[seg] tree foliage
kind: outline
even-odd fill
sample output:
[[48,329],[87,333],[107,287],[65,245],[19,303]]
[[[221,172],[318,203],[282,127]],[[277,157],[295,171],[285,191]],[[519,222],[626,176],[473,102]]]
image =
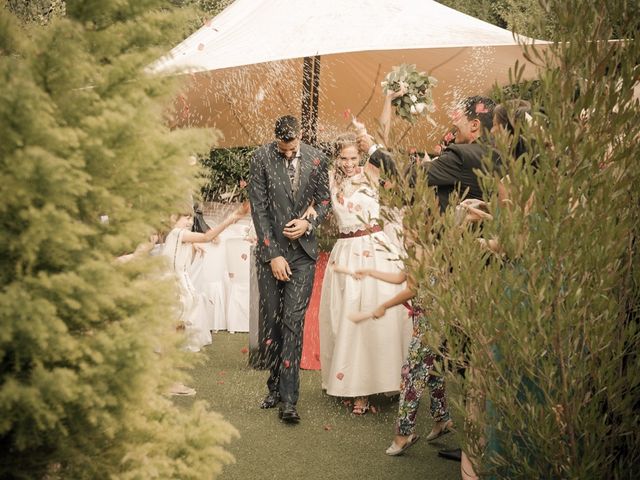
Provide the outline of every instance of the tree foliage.
[[208,201],[242,201],[247,198],[246,183],[248,181],[250,157],[254,149],[253,147],[238,147],[240,148],[212,149],[209,155],[201,159],[201,163],[204,168],[204,177],[207,181],[202,188],[202,197]]
[[[555,38],[557,24],[556,19],[549,11],[547,3],[536,0],[440,0],[441,3],[469,15],[500,27],[508,29],[529,37],[547,40],[551,40]],[[542,23],[536,20],[543,17]]]
[[42,25],[46,25],[53,19],[65,14],[65,0],[34,0],[30,1],[18,0],[7,0],[6,7],[24,23],[36,23]]
[[[497,135],[494,148],[506,159],[501,173],[481,175],[493,220],[484,222],[481,229],[457,226],[453,209],[442,218],[424,214],[436,210],[433,194],[419,182],[415,190],[406,186],[394,200],[399,204],[410,202],[405,219],[406,230],[419,246],[408,249],[408,269],[419,285],[419,295],[433,321],[434,334],[425,340],[435,346],[446,340],[445,357],[454,365],[467,364],[466,378],[447,372],[447,380],[467,394],[454,402],[467,420],[464,449],[471,454],[482,477],[513,479],[550,478],[634,478],[640,458],[640,427],[637,413],[640,394],[640,324],[639,320],[640,264],[638,257],[640,226],[638,182],[640,178],[639,70],[640,44],[636,34],[640,21],[634,4],[618,0],[596,5],[576,0],[544,1],[546,12],[555,16],[563,42],[527,50],[527,55],[540,66],[536,89],[532,89],[533,119],[516,131],[528,146],[528,154],[516,160],[510,159],[510,137]],[[479,238],[498,240],[500,254],[483,249]],[[499,202],[496,191],[500,180],[508,186],[509,202]],[[546,14],[530,19],[541,28],[546,21]],[[619,34],[625,41],[607,42]]]
[[188,156],[206,151],[214,139],[212,131],[169,131],[163,122],[164,108],[175,89],[173,82],[144,75],[144,67],[182,37],[195,13],[189,9],[173,10],[166,1],[66,1],[66,15],[57,16],[42,27],[41,22],[19,23],[7,8],[0,9],[0,140],[0,177],[4,188],[0,209],[0,376],[0,478],[212,478],[232,457],[221,446],[232,438],[236,430],[198,402],[191,410],[178,409],[162,392],[181,375],[177,367],[188,363],[176,350],[176,292],[161,263],[145,259],[120,265],[114,257],[130,251],[164,223],[171,211],[196,187]]

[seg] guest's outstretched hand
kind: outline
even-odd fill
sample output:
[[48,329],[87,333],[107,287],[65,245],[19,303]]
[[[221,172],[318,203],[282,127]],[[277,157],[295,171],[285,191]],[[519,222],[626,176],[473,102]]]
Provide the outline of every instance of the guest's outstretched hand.
[[360,280],[370,275],[369,271],[370,273],[369,269],[359,269],[354,271],[352,276],[357,280]]
[[358,135],[366,135],[367,131],[365,124],[357,120],[356,116],[352,116],[352,122],[351,122],[356,131],[357,136]]
[[353,312],[349,314],[348,314],[347,318],[351,321],[355,323],[358,323],[372,318],[372,313],[370,312]]
[[378,307],[370,312],[354,312],[350,313],[347,317],[351,322],[358,323],[370,319],[376,319],[382,317],[386,312],[386,308],[383,304]]
[[237,219],[240,219],[247,215],[251,212],[250,203],[247,201],[241,204],[233,213],[233,215],[235,215]]
[[375,144],[373,137],[365,132],[365,133],[357,136],[357,142],[358,150],[362,153],[368,153],[369,149]]
[[380,306],[373,310],[372,314],[372,318],[377,319],[385,315],[386,311],[386,307],[384,305],[380,305]]
[[201,244],[196,243],[192,243],[193,247],[196,256],[199,255],[204,256],[206,252],[204,248]]
[[488,211],[487,203],[478,199],[465,199],[455,209],[461,208],[462,210],[459,215],[459,218],[465,223],[475,223],[487,219],[493,219],[492,215]]

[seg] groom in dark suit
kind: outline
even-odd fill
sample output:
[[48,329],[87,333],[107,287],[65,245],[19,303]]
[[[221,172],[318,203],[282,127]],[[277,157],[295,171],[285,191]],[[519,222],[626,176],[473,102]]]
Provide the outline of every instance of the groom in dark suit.
[[[282,402],[278,414],[285,423],[298,423],[300,418],[296,408],[299,392],[299,369],[302,347],[303,323],[313,285],[317,252],[316,228],[322,221],[331,205],[328,183],[328,160],[320,151],[300,141],[300,128],[297,118],[285,116],[278,119],[275,125],[275,141],[263,146],[254,152],[250,166],[249,197],[251,203],[252,217],[258,240],[256,251],[258,284],[260,296],[260,316],[263,320],[266,359],[269,367],[268,394],[261,404],[261,408],[273,408]],[[302,218],[307,208],[313,205],[317,214],[315,218]]]

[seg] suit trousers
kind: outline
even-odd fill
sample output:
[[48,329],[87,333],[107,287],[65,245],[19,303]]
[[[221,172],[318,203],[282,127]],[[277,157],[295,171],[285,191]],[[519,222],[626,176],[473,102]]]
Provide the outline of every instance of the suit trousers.
[[272,274],[270,263],[257,262],[258,285],[260,296],[260,315],[263,320],[263,331],[261,336],[265,343],[266,366],[271,371],[267,383],[270,392],[279,392],[282,402],[296,404],[299,396],[299,371],[302,348],[302,338],[305,314],[313,287],[315,268],[315,261],[304,250],[297,241],[291,243],[285,255],[292,273],[289,281],[279,281]]

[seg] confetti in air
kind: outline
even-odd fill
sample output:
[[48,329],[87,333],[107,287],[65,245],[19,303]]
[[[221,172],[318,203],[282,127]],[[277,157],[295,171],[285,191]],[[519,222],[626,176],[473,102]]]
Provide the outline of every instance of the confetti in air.
[[475,109],[475,113],[478,114],[489,113],[489,111],[485,105],[485,104],[480,102],[476,104]]

